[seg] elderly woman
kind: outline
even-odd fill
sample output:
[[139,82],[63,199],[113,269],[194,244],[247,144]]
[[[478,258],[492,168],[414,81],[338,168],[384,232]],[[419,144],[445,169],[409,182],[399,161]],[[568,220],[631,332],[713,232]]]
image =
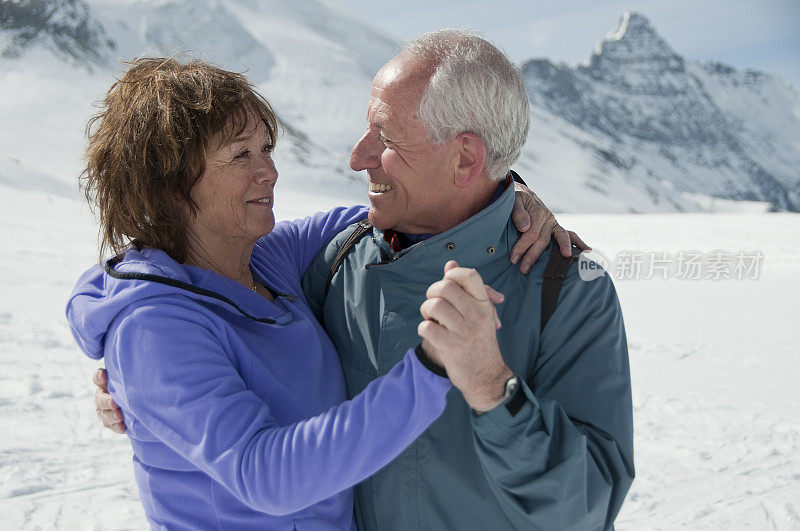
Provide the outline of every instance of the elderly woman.
[[117,257],[87,271],[78,282],[66,309],[75,339],[89,357],[106,360],[110,392],[122,410],[134,453],[134,470],[146,516],[153,527],[245,529],[354,528],[352,486],[380,469],[417,437],[442,413],[450,382],[428,370],[429,362],[410,350],[392,370],[347,402],[340,364],[332,344],[305,302],[299,281],[313,258],[336,234],[367,215],[365,207],[342,208],[276,227],[272,210],[277,172],[271,156],[277,134],[276,114],[243,77],[198,61],[183,65],[171,59],[139,59],[108,91],[102,112],[91,122],[85,174],[87,198],[99,207],[103,250],[110,249]]

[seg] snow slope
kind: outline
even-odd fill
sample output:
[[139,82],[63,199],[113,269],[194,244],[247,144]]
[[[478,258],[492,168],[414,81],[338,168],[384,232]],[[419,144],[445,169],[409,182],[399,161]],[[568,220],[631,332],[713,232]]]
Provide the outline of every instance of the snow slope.
[[[42,36],[15,47],[13,54],[0,55],[0,123],[14,126],[0,128],[0,161],[16,159],[22,166],[73,186],[81,167],[80,156],[85,142],[84,127],[94,110],[93,103],[101,99],[108,86],[127,68],[124,62],[144,54],[202,58],[231,69],[243,71],[274,106],[286,126],[275,155],[284,180],[296,190],[326,188],[328,193],[342,199],[359,197],[363,184],[347,165],[348,153],[364,129],[364,111],[372,77],[382,63],[395,53],[398,45],[327,3],[307,0],[290,3],[277,0],[238,0],[227,2],[212,0],[48,0],[44,2],[54,15],[30,22]],[[92,28],[111,44],[97,51],[91,46],[99,37],[86,37],[85,32],[73,31],[49,35],[47,24],[58,16],[72,20],[72,26]],[[0,36],[14,40],[19,22],[2,18],[8,5],[0,3]],[[53,49],[62,46],[72,51],[67,60]],[[93,49],[81,57],[80,50]]]
[[[326,0],[123,0],[17,0],[0,4],[0,121],[14,126],[0,128],[0,162],[15,159],[28,170],[74,186],[84,139],[84,124],[93,111],[92,106],[126,66],[121,62],[144,54],[197,56],[246,73],[275,106],[287,127],[275,155],[284,180],[294,190],[321,190],[347,200],[359,199],[364,184],[347,166],[348,153],[365,128],[364,111],[373,74],[398,48],[398,44]],[[800,210],[800,94],[776,77],[753,71],[739,71],[718,63],[694,63],[679,56],[641,13],[625,13],[618,29],[602,40],[586,64],[574,68],[542,59],[531,60],[522,67],[532,97],[532,130],[518,166],[543,199],[559,212],[655,212],[731,210],[737,205],[712,198],[755,201],[777,210]]]
[[[800,300],[786,295],[800,292],[800,214],[562,215],[560,221],[577,231],[600,252],[611,258],[622,250],[659,251],[702,250],[763,251],[763,272],[757,280],[698,281],[678,280],[616,280],[628,331],[635,406],[637,479],[618,520],[618,529],[797,529],[800,525],[800,396],[796,355],[800,334],[796,326]],[[0,526],[4,529],[129,529],[146,527],[134,484],[127,440],[102,429],[94,415],[91,374],[97,364],[86,359],[72,342],[62,310],[74,280],[96,257],[94,223],[84,203],[57,194],[0,186],[5,206],[0,212],[0,294]],[[294,217],[332,206],[331,198],[286,190],[280,185],[275,199],[278,218]]]

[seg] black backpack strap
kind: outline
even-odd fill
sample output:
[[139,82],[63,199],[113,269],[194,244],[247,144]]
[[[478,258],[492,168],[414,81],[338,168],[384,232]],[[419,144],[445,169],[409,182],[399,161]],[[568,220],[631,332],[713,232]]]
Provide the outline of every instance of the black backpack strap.
[[333,278],[348,254],[361,239],[372,230],[372,226],[368,220],[363,220],[358,222],[356,228],[343,243],[338,252],[332,264],[331,269],[328,275],[325,288],[325,294],[327,295]]
[[541,306],[541,330],[542,332],[553,313],[556,307],[561,287],[571,263],[578,258],[580,251],[577,247],[572,247],[572,256],[564,257],[561,253],[557,242],[555,243],[550,253],[549,259],[543,274],[543,280]]

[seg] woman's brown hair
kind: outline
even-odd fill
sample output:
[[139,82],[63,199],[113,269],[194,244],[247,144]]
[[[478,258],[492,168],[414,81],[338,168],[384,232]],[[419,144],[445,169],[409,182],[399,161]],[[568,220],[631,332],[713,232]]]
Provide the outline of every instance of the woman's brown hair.
[[140,58],[130,63],[130,68],[107,92],[100,111],[87,124],[88,146],[85,157],[86,165],[81,177],[87,199],[98,207],[101,227],[101,258],[108,249],[119,255],[130,244],[161,249],[180,262],[185,261],[187,250],[187,229],[190,216],[195,216],[197,207],[190,194],[204,171],[205,154],[210,138],[221,132],[224,141],[242,133],[250,115],[258,116],[265,124],[272,143],[276,140],[278,121],[272,108],[243,75],[227,71],[199,60],[183,64],[172,58]]

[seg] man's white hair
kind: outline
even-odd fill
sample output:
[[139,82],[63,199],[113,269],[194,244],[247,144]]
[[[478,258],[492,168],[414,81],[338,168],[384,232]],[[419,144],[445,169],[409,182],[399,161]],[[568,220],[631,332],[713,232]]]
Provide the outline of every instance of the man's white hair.
[[459,29],[445,29],[423,35],[412,40],[404,47],[403,52],[415,54],[433,62],[436,68],[420,100],[418,113],[433,142],[441,143],[463,132],[473,132],[483,140],[487,156],[484,168],[490,179],[501,180],[508,172],[509,168],[518,158],[530,128],[530,110],[526,88],[520,72],[497,47],[470,31]]

